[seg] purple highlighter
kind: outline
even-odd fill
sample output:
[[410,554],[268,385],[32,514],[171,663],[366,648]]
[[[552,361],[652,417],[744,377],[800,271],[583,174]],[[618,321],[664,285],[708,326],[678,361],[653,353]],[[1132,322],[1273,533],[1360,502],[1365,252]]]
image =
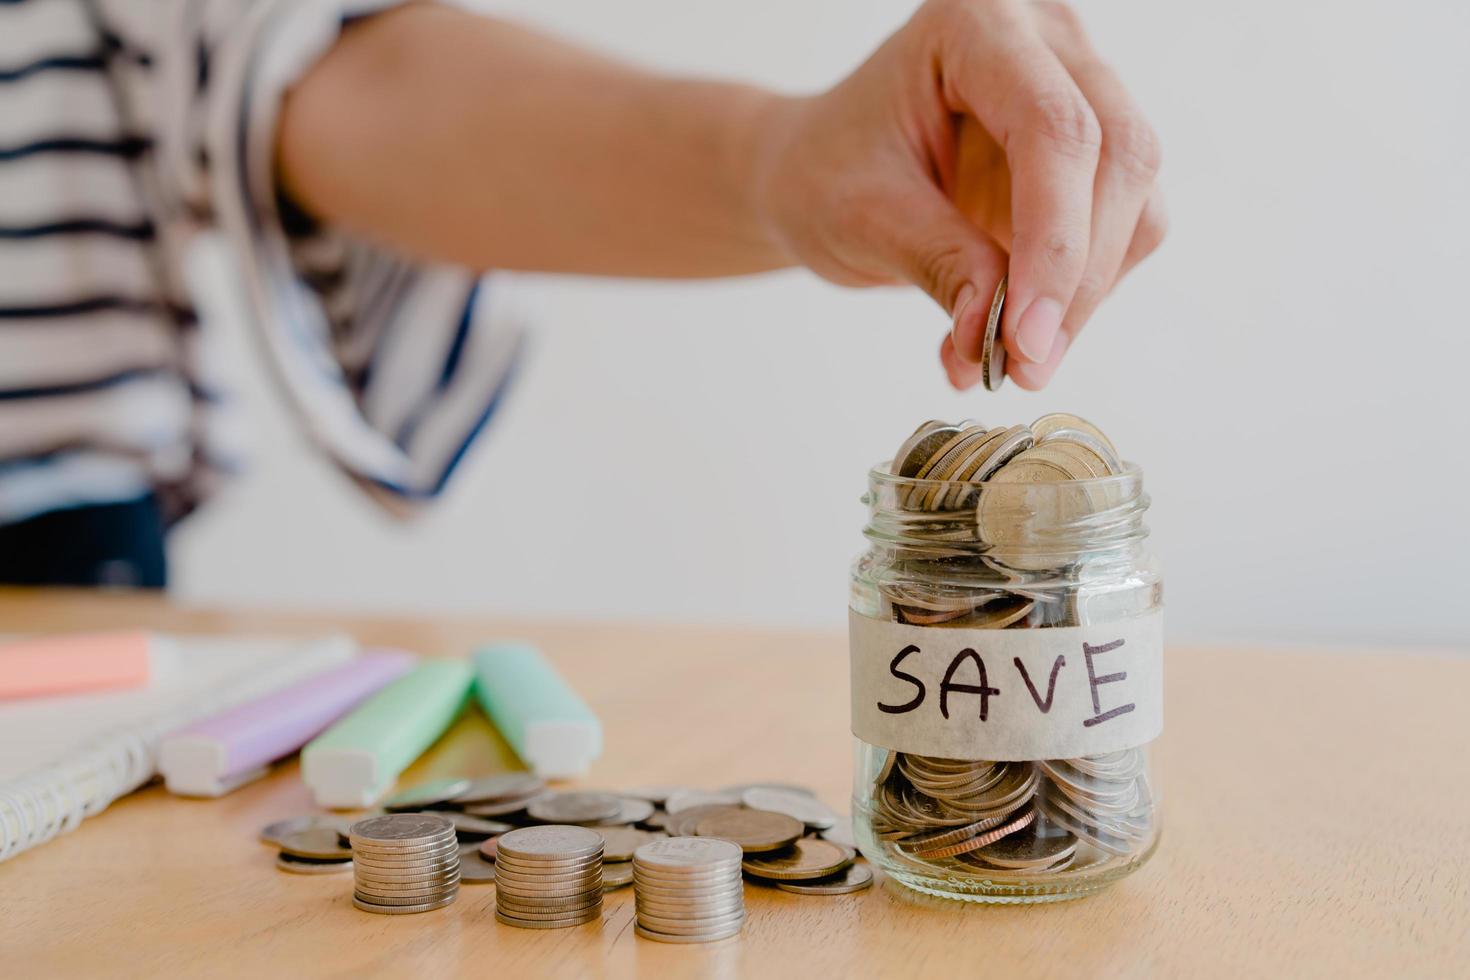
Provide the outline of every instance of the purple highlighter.
[[345,664],[316,675],[304,681],[173,732],[160,743],[159,769],[170,792],[185,796],[219,797],[266,773],[269,764],[296,751],[374,693],[410,671],[417,661],[412,654],[391,649],[366,652]]

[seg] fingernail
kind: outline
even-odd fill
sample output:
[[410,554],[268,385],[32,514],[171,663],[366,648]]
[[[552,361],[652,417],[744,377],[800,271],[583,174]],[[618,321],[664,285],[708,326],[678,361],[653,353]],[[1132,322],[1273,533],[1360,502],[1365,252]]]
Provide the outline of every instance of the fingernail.
[[1055,374],[1069,346],[1069,336],[1065,333],[1058,333],[1049,356],[1044,363],[1034,364],[1017,360],[1008,361],[1008,374],[1022,388],[1033,391],[1039,391],[1049,383]]
[[1051,353],[1062,323],[1063,307],[1052,299],[1042,297],[1033,301],[1023,314],[1016,330],[1016,343],[1022,357],[1031,362],[1040,364],[1046,361]]
[[955,351],[961,360],[973,363],[979,362],[979,340],[973,329],[961,329],[965,324],[964,315],[975,295],[976,291],[972,284],[966,282],[961,288],[954,303],[953,321],[951,335]]

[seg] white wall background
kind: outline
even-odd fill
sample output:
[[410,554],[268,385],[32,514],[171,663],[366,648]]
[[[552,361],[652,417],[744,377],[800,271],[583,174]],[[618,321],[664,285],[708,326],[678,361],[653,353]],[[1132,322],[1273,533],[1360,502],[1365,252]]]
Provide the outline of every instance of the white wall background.
[[[305,446],[252,361],[245,389],[256,441],[255,470],[179,533],[172,549],[179,593],[193,601],[833,626],[844,621],[846,563],[861,548],[863,473],[924,418],[974,416],[996,425],[1064,409],[1096,420],[1148,473],[1156,547],[1165,559],[1174,638],[1470,644],[1470,69],[1467,7],[1429,0],[1395,5],[1268,0],[1213,4],[1137,0],[1081,7],[1099,46],[1122,71],[1164,138],[1171,239],[1101,310],[1048,392],[950,393],[935,360],[946,319],[916,291],[843,292],[801,272],[707,285],[544,280],[543,317],[529,371],[444,503],[411,526],[391,525]],[[906,0],[517,0],[506,7],[589,43],[671,69],[721,73],[794,91],[831,83],[908,15]]]

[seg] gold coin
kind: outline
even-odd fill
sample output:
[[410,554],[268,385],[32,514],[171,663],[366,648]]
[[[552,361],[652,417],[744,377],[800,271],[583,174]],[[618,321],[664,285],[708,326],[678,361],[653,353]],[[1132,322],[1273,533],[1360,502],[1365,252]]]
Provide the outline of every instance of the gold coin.
[[1036,810],[1028,809],[1018,818],[993,830],[979,834],[967,840],[941,847],[910,851],[914,856],[929,859],[949,857],[973,851],[993,843],[1030,825],[1036,817]]
[[757,877],[775,880],[802,880],[825,877],[843,871],[855,858],[855,854],[841,845],[816,837],[804,837],[796,840],[789,850],[748,857],[741,864],[745,871]]
[[931,459],[935,451],[949,439],[959,429],[941,421],[931,420],[920,425],[915,431],[900,447],[894,457],[890,470],[895,476],[914,477],[920,468]]
[[778,881],[775,886],[783,891],[798,894],[827,896],[849,894],[868,888],[873,884],[874,876],[870,868],[864,864],[853,864],[842,872],[825,878],[802,881]]
[[729,809],[704,817],[695,825],[695,836],[720,838],[738,844],[746,854],[759,853],[778,850],[791,844],[803,835],[806,825],[788,814],[756,809]]
[[1001,323],[1008,282],[1008,275],[1002,277],[994,293],[991,306],[988,313],[981,354],[982,379],[987,391],[996,391],[1002,386],[1005,376],[1006,355],[1001,336]]
[[1096,426],[1078,416],[1066,413],[1052,413],[1039,418],[1032,423],[1030,428],[1038,441],[1043,440],[1060,430],[1074,430],[1085,434],[1099,441],[1115,459],[1119,457],[1116,448],[1102,431]]

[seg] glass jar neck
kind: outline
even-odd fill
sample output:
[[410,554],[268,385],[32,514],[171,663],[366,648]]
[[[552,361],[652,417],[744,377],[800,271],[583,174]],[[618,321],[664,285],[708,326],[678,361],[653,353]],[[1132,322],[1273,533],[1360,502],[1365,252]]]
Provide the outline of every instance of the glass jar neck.
[[864,532],[874,548],[886,551],[895,559],[979,557],[999,567],[1031,571],[1061,568],[1085,561],[1125,559],[1137,553],[1148,532],[1143,519],[1149,503],[1140,469],[1130,464],[1119,476],[1083,480],[1033,483],[940,481],[896,477],[883,466],[870,471],[868,493],[869,520]]

